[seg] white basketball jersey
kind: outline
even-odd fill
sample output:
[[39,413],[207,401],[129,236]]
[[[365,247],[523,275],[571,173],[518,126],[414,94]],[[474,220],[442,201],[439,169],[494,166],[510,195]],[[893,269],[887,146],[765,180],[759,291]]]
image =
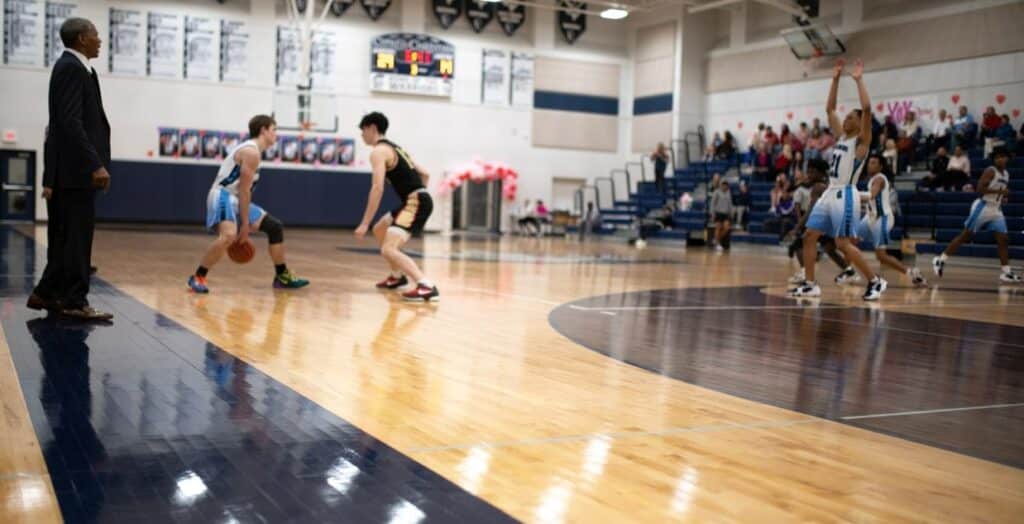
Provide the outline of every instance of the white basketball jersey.
[[876,196],[868,200],[868,208],[870,219],[873,221],[886,216],[892,224],[893,214],[891,200],[891,187],[887,177],[882,173],[878,173],[872,177],[868,185],[869,189],[874,185],[876,179],[881,179],[883,183],[882,188]]
[[[993,190],[1006,189],[1009,185],[1009,175],[1008,171],[1001,171],[993,165],[991,168],[995,174],[989,184],[988,189]],[[1002,203],[1003,195],[990,193],[983,195],[982,198],[988,206],[998,206]]]
[[[233,195],[237,196],[239,183],[241,174],[240,167],[235,158],[237,152],[245,147],[254,147],[259,152],[257,143],[253,140],[247,140],[240,143],[227,154],[220,167],[217,175],[210,190],[221,188],[225,189]],[[258,169],[254,175],[254,186],[259,177],[259,172]]]
[[854,137],[849,139],[844,139],[836,143],[833,148],[832,157],[830,164],[829,189],[841,189],[856,184],[859,178],[860,173],[865,163],[857,159],[856,156],[858,137]]

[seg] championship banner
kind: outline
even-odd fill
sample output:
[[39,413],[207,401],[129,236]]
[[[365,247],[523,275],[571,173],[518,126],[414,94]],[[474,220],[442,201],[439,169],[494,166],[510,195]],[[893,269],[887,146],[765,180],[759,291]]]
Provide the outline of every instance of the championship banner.
[[219,54],[215,41],[219,31],[216,20],[211,18],[185,16],[185,60],[184,75],[186,79],[205,80],[216,80]]
[[466,16],[474,32],[479,33],[489,24],[494,17],[496,9],[496,3],[483,0],[465,0],[465,8]]
[[246,31],[245,22],[239,21],[221,20],[220,52],[220,65],[219,76],[221,81],[245,83],[248,79],[248,55],[249,35]]
[[281,86],[297,86],[300,82],[300,76],[299,72],[301,47],[298,29],[290,27],[280,26],[277,29],[276,72],[276,85]]
[[336,83],[336,33],[318,31],[313,34],[310,49],[311,56],[310,71],[312,87],[321,90],[334,90]]
[[448,29],[462,13],[462,5],[461,0],[432,0],[432,10],[439,23],[443,28]]
[[45,65],[48,67],[52,66],[60,57],[63,53],[65,48],[60,37],[60,27],[67,19],[73,17],[78,6],[72,3],[52,2],[46,2],[46,12],[45,29],[46,33],[45,42]]
[[391,4],[391,0],[359,0],[362,6],[371,19],[376,20],[384,13]]
[[141,11],[110,8],[109,13],[109,27],[108,52],[110,73],[141,76],[145,74],[146,66],[146,53],[147,47],[145,39],[146,25]]
[[534,98],[534,60],[532,56],[526,54],[513,52],[511,55],[511,102],[514,107],[532,107]]
[[370,84],[371,90],[378,91],[434,96],[451,97],[452,79],[454,75],[454,46],[443,40],[431,36],[407,33],[392,33],[376,37],[371,42],[371,71]]
[[517,32],[519,28],[523,26],[526,20],[526,7],[518,4],[514,5],[502,3],[497,6],[497,19],[504,33],[508,36],[512,36]]
[[333,15],[337,17],[341,17],[355,2],[355,0],[334,0],[330,7],[330,10]]
[[43,36],[45,29],[44,25],[43,8],[41,0],[4,0],[4,41],[3,56],[5,64],[17,65],[42,66],[44,61]]
[[483,54],[482,95],[482,103],[492,105],[507,105],[509,98],[509,80],[508,69],[509,59],[505,51],[484,49]]
[[178,15],[149,12],[148,17],[148,37],[147,74],[152,77],[171,78],[178,78],[181,67],[181,50],[180,46],[182,41],[181,30],[182,30],[181,19]]
[[558,26],[564,38],[569,44],[573,44],[586,29],[586,16],[583,11],[588,7],[586,3],[571,1],[573,0],[561,0],[560,3],[561,8],[558,12]]

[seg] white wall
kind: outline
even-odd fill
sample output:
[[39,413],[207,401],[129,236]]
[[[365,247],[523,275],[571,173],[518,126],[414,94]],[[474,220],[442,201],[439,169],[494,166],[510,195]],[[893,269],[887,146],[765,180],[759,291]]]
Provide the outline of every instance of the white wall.
[[[358,117],[371,110],[384,111],[392,121],[390,137],[407,148],[418,161],[436,174],[477,157],[505,161],[520,171],[519,198],[551,200],[553,176],[589,178],[606,175],[609,169],[621,166],[628,152],[629,114],[619,114],[619,151],[610,153],[531,147],[531,110],[485,106],[480,103],[482,49],[491,48],[533,53],[538,56],[621,65],[629,60],[625,27],[589,16],[587,29],[574,46],[563,45],[551,11],[528,9],[528,22],[514,38],[506,37],[494,21],[481,36],[471,32],[463,18],[449,31],[440,30],[423,1],[422,11],[396,1],[379,21],[371,22],[357,3],[339,19],[328,14],[326,28],[337,33],[338,109],[341,136],[356,137]],[[93,21],[104,41],[108,32],[108,10],[111,6],[246,20],[250,36],[249,80],[245,85],[118,76],[107,73],[107,43],[94,63],[101,75],[104,102],[113,128],[112,153],[116,159],[145,159],[157,142],[157,127],[168,126],[243,130],[250,115],[272,111],[275,45],[274,28],[286,22],[280,5],[268,1],[236,2],[145,0],[80,0],[78,14]],[[428,32],[456,46],[456,72],[451,100],[369,93],[369,42],[373,36],[392,31]],[[17,130],[20,140],[13,148],[42,150],[42,137],[47,118],[46,96],[49,74],[48,69],[0,66],[4,102],[0,109],[0,129]],[[631,83],[624,73],[620,93],[624,105],[632,100]],[[357,145],[357,167],[366,168],[367,148]],[[38,219],[46,219],[41,199],[36,207]]]
[[[953,95],[959,95],[959,105],[966,105],[975,118],[979,118],[986,106],[994,106],[999,114],[1009,113],[1016,129],[1024,120],[1024,114],[1014,119],[1012,113],[1015,108],[1024,112],[1024,53],[1007,54],[890,70],[865,73],[865,81],[873,102],[889,99],[935,96],[939,109],[954,110]],[[815,117],[824,118],[824,109],[830,80],[814,80],[786,84],[708,94],[706,128],[710,132],[731,130],[745,146],[751,133],[761,121],[778,128],[779,124],[786,122],[786,114],[792,110],[795,119],[788,122],[792,128],[801,121],[809,121]],[[858,106],[856,89],[852,81],[845,77],[840,85],[839,102],[848,110]],[[1004,94],[1007,98],[1001,106],[997,103],[996,94]],[[742,131],[738,126],[740,121],[744,122]]]

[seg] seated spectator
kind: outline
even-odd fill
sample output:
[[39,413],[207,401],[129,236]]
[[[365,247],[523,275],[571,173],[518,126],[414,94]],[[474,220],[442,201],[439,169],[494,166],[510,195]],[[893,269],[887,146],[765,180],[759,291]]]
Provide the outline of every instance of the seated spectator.
[[723,140],[716,149],[715,154],[716,158],[724,160],[731,158],[736,153],[737,149],[733,135],[729,131],[725,131]]
[[765,126],[763,122],[758,124],[757,128],[752,134],[749,143],[749,150],[751,153],[756,155],[760,148],[760,146],[763,142],[763,138],[765,130]]
[[[905,166],[905,170],[909,172],[914,161],[916,145],[916,143],[912,138],[905,130],[901,129],[899,138],[896,143],[896,147],[898,151],[898,164],[901,166]],[[893,172],[894,175],[898,173]]]
[[725,181],[721,181],[712,196],[709,212],[715,224],[715,235],[716,251],[722,251],[729,246],[727,238],[731,230],[731,219],[733,211],[732,195],[729,183]]
[[795,150],[793,154],[793,158],[790,164],[789,169],[787,173],[791,178],[795,178],[797,173],[801,173],[805,165],[803,153],[799,150]]
[[955,190],[960,190],[964,184],[966,184],[969,179],[971,171],[971,165],[962,145],[957,145],[953,156],[949,161],[945,178],[949,181],[943,184],[948,192],[951,188]]
[[885,162],[885,166],[884,169],[891,173],[897,173],[899,164],[898,157],[898,151],[895,140],[891,138],[885,140],[883,154],[882,155]]
[[811,183],[801,171],[798,177],[794,179],[794,189],[792,193],[792,197],[795,205],[795,209],[798,223],[802,216],[810,211],[812,192]]
[[921,129],[916,117],[916,113],[912,111],[908,111],[901,126],[901,130],[912,140],[917,140],[917,136]]
[[792,196],[789,192],[783,192],[771,216],[765,220],[765,231],[778,233],[780,242],[786,236],[796,223],[796,211],[795,203]]
[[832,149],[836,142],[835,137],[830,128],[824,128],[822,135],[823,145],[821,149],[821,156],[827,159],[831,157],[831,153]]
[[680,211],[688,211],[692,209],[693,203],[693,199],[692,195],[688,192],[684,192],[679,198],[678,206],[677,206]]
[[806,122],[801,122],[798,130],[796,134],[796,138],[803,144],[807,143],[810,137],[810,130]]
[[953,120],[953,137],[957,142],[969,147],[973,144],[974,135],[976,131],[976,125],[973,116],[969,114],[968,110],[966,106],[960,106],[959,111],[959,116]]
[[754,172],[760,180],[769,180],[771,169],[771,158],[768,152],[768,147],[766,143],[761,143],[754,160]]
[[773,174],[788,173],[790,165],[792,164],[793,154],[791,146],[787,144],[783,146],[782,150],[775,159]]
[[932,161],[929,174],[924,177],[918,184],[918,189],[935,189],[944,185],[947,179],[946,174],[948,169],[949,159],[945,146],[939,146],[936,157]]
[[[886,141],[891,140],[895,141],[898,137],[898,128],[895,123],[891,115],[885,117],[885,120],[883,126],[884,137]],[[885,141],[880,141],[879,143],[884,145]]]
[[779,136],[773,131],[771,126],[767,126],[763,139],[769,153],[774,154],[776,153],[776,149],[781,149],[780,140]]
[[981,132],[981,137],[986,138],[991,138],[995,136],[995,132],[1002,124],[1002,119],[995,111],[994,106],[988,106],[985,111],[982,117]]
[[741,229],[745,229],[745,224],[746,214],[751,205],[751,195],[747,184],[745,181],[741,181],[739,185],[739,191],[734,195],[733,199],[735,218],[735,222]]
[[535,209],[531,204],[531,200],[525,200],[522,206],[516,210],[516,215],[518,218],[517,222],[520,234],[535,234],[540,231],[541,226],[539,221],[535,216]]
[[720,133],[719,132],[715,132],[711,141],[710,145],[716,148],[721,145],[721,144],[723,140]]
[[935,152],[941,147],[948,147],[952,123],[951,118],[947,113],[945,109],[941,109],[938,114],[938,118],[934,122],[931,132],[928,138],[929,151]]
[[883,124],[879,119],[877,114],[872,114],[871,124],[872,128],[872,140],[870,149],[875,150],[879,149],[879,145],[884,143],[884,128]]
[[785,123],[781,125],[779,133],[779,143],[782,145],[789,144],[792,138],[791,132],[787,124]]
[[820,129],[815,128],[810,131],[810,136],[807,141],[804,152],[807,160],[812,160],[822,158],[822,152],[824,148],[825,140]]
[[770,193],[771,201],[771,205],[770,212],[775,213],[777,207],[783,195],[789,194],[789,181],[785,176],[780,174],[775,178],[775,184]]
[[996,140],[1002,145],[1006,146],[1011,152],[1016,148],[1016,133],[1012,125],[1008,114],[1003,114],[1001,117],[1001,125],[996,129],[995,136]]
[[812,122],[812,126],[811,130],[812,132],[816,130],[820,133],[823,133],[825,129],[821,126],[820,119],[816,117],[817,118],[814,118]]

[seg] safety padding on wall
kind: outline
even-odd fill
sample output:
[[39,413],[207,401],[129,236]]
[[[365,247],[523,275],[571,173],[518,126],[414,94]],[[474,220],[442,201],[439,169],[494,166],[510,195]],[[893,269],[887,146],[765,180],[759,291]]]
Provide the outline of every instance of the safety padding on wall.
[[[123,222],[201,224],[205,222],[206,198],[218,167],[212,164],[192,164],[177,162],[146,162],[114,160],[110,168],[113,179],[110,191],[97,196],[97,221]],[[354,227],[360,222],[369,190],[371,177],[369,173],[352,171],[287,169],[262,167],[253,200],[287,224],[299,226]],[[394,209],[400,203],[393,190],[387,189],[381,206],[382,212]]]

